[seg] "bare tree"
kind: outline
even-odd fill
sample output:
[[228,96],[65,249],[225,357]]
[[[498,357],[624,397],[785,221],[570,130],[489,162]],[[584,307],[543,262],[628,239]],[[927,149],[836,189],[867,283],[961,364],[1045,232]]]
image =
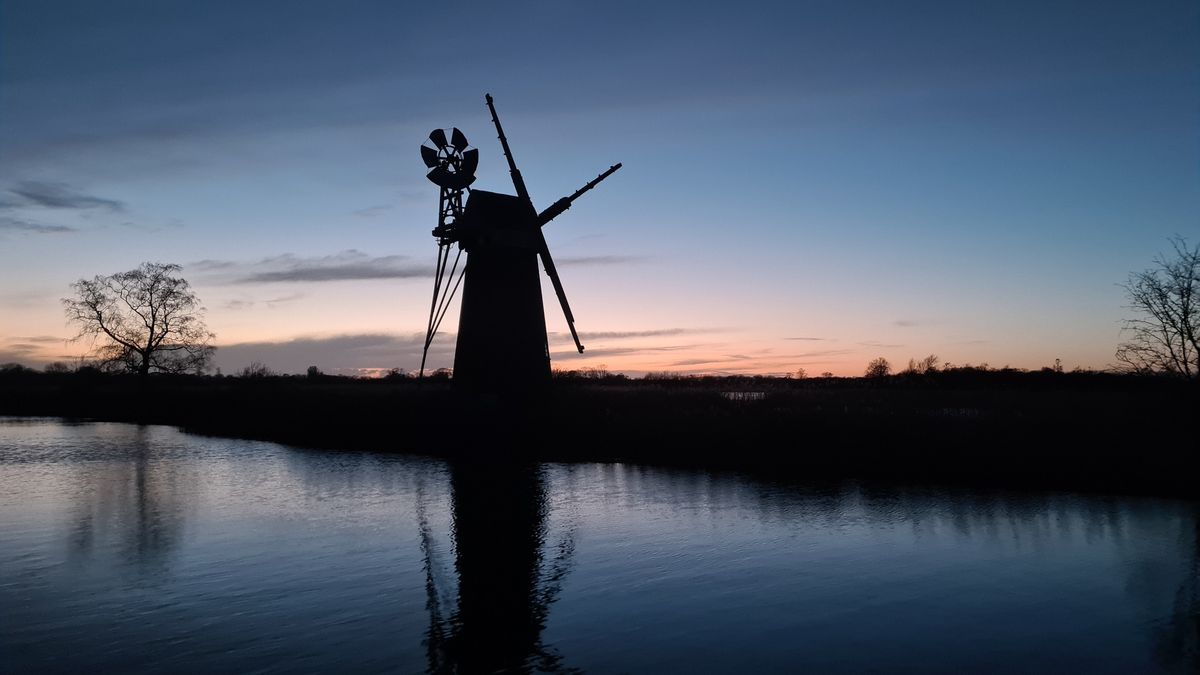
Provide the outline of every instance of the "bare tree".
[[901,374],[912,375],[919,375],[933,373],[937,372],[940,360],[938,356],[931,354],[920,360],[910,358],[907,366]]
[[81,328],[76,339],[90,337],[101,362],[137,373],[144,378],[151,372],[202,372],[208,365],[215,348],[212,344],[215,335],[208,330],[203,321],[204,308],[186,280],[174,275],[182,269],[176,264],[145,263],[131,271],[79,280],[71,285],[76,296],[62,299],[68,320]]
[[891,374],[891,365],[886,358],[879,357],[870,361],[865,372],[865,377],[883,377]]
[[257,378],[259,379],[273,377],[278,374],[260,361],[253,361],[251,364],[242,369],[239,374],[239,377],[246,378]]
[[1137,315],[1125,322],[1124,331],[1129,339],[1117,347],[1116,360],[1134,372],[1170,374],[1192,380],[1200,377],[1200,244],[1189,248],[1184,237],[1176,236],[1170,240],[1175,253],[1173,257],[1157,256],[1154,268],[1131,274],[1125,286],[1129,306]]

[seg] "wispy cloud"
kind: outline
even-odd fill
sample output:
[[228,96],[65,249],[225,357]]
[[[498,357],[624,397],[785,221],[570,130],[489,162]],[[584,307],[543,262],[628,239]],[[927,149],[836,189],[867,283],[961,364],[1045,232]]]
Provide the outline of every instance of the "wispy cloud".
[[686,359],[673,362],[668,365],[671,367],[685,367],[710,364],[715,363],[722,363],[722,360],[718,360],[702,358],[695,358],[691,359]]
[[827,341],[827,338],[815,337],[787,337],[784,339],[795,341]]
[[35,290],[0,293],[0,307],[22,309],[37,307],[56,302],[57,293],[47,289]]
[[567,360],[583,358],[591,358],[645,354],[681,351],[695,349],[702,346],[697,344],[686,344],[684,345],[666,345],[622,347],[587,349],[582,355],[574,350],[551,352],[552,360]]
[[313,257],[303,257],[287,254],[265,258],[255,262],[243,262],[206,259],[187,265],[200,271],[216,273],[226,283],[237,284],[324,282],[354,280],[401,279],[432,277],[432,270],[430,264],[409,262],[408,256],[395,255],[374,257],[357,250],[348,250],[332,255]]
[[11,217],[7,216],[0,216],[0,232],[6,231],[10,231],[39,234],[67,233],[76,231],[75,228],[62,225],[48,225]]
[[649,258],[646,256],[624,255],[598,255],[594,256],[581,256],[557,258],[555,260],[556,265],[565,266],[606,265],[616,265],[643,262]]
[[24,356],[40,351],[41,347],[37,344],[16,342],[11,342],[4,345],[4,350],[11,353]]
[[65,339],[52,336],[39,335],[37,336],[19,336],[4,338],[0,338],[0,363],[18,363],[28,366],[37,366],[55,359],[71,357],[47,351],[50,345],[61,345]]
[[[582,339],[597,340],[674,336],[716,333],[726,330],[719,328],[667,328],[663,329],[657,329],[630,331],[606,331],[584,332],[580,333]],[[562,333],[551,333],[555,337],[566,335]]]
[[324,282],[333,281],[418,278],[432,276],[427,264],[404,263],[406,256],[385,256],[373,258],[356,252],[347,252],[351,255],[342,254],[317,258],[301,259],[290,256],[282,256],[266,262],[281,268],[251,273],[237,280],[238,283],[313,282]]
[[260,304],[264,305],[269,309],[274,309],[277,305],[289,303],[307,296],[302,293],[290,293],[284,295],[259,301],[252,298],[237,298],[226,301],[222,306],[227,309],[236,311],[241,310],[250,309]]
[[925,324],[926,322],[910,319],[899,319],[893,322],[894,326],[906,328],[917,327]]
[[287,303],[304,298],[306,295],[302,293],[291,293],[273,298],[269,298],[263,302],[272,307],[276,305]]
[[362,218],[374,218],[383,215],[395,207],[388,205],[377,205],[353,211],[353,215]]
[[877,341],[865,341],[857,343],[858,344],[866,347],[877,348],[899,348],[907,346],[902,344],[882,343]]
[[860,350],[852,349],[831,349],[827,350],[822,350],[806,352],[793,355],[795,359],[808,359],[841,356],[859,353]]
[[126,208],[124,203],[118,200],[103,198],[81,192],[65,183],[58,183],[34,181],[24,181],[9,189],[9,193],[18,197],[16,202],[5,202],[5,206],[32,206],[56,209],[69,209],[80,210],[99,209],[115,212],[123,212]]
[[237,267],[240,263],[232,261],[227,261],[208,259],[188,263],[188,267],[196,269],[203,272],[218,271]]
[[693,358],[680,360],[669,363],[668,367],[674,368],[681,367],[687,367],[711,364],[727,364],[741,362],[751,360],[752,357],[744,355],[724,355],[719,356],[700,358]]
[[0,364],[16,363],[22,365],[28,365],[34,362],[29,359],[28,353],[15,351],[10,351],[0,347]]

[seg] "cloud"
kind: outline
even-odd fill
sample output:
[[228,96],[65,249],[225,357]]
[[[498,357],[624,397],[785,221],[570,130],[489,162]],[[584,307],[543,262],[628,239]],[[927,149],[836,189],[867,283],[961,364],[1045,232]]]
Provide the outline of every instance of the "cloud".
[[7,307],[24,309],[34,307],[44,306],[48,303],[55,303],[56,293],[43,290],[36,290],[34,291],[26,291],[6,293],[0,293],[0,307]]
[[858,342],[857,344],[867,347],[876,348],[882,348],[886,349],[891,348],[901,348],[906,346],[903,344],[896,344],[882,343],[875,341]]
[[851,349],[832,349],[828,350],[812,351],[794,355],[793,358],[802,359],[821,357],[841,356],[859,353],[859,350]]
[[0,349],[0,364],[5,364],[16,363],[27,367],[36,362],[29,359],[28,354],[14,351],[9,351],[4,349]]
[[[581,339],[595,340],[636,338],[670,336],[688,335],[721,332],[726,329],[714,328],[667,328],[636,331],[606,331],[580,332]],[[562,333],[551,333],[552,337],[566,336]]]
[[787,337],[786,340],[799,341],[827,341],[827,338],[813,337]]
[[189,263],[188,267],[196,268],[201,271],[217,271],[236,267],[238,263],[231,261],[224,261],[208,259],[204,259],[196,262]]
[[0,338],[0,363],[19,363],[23,365],[34,367],[57,360],[72,360],[72,355],[60,353],[66,340],[62,338],[44,335],[20,336]]
[[556,265],[561,266],[609,265],[614,265],[641,262],[647,260],[648,256],[618,255],[599,255],[595,256],[584,256],[566,257],[555,260]]
[[[310,365],[316,365],[324,371],[332,373],[355,373],[397,367],[415,370],[420,365],[424,334],[363,333],[326,336],[303,336],[288,340],[238,343],[219,345],[215,357],[215,364],[231,375],[253,362],[263,363],[273,370],[285,373],[303,373]],[[455,334],[439,333],[431,346],[427,369],[452,366]]]
[[588,349],[582,354],[574,350],[552,352],[551,356],[553,360],[585,358],[589,358],[670,352],[693,349],[703,346],[696,344],[688,344],[684,345],[674,345],[643,347],[623,347]]
[[701,365],[716,363],[723,363],[723,359],[712,359],[694,358],[692,359],[686,359],[673,362],[667,365],[671,367],[683,367]]
[[156,223],[151,223],[128,221],[124,221],[117,224],[118,226],[142,232],[159,232],[180,229],[187,226],[179,219],[174,218]]
[[712,374],[717,375],[760,374],[786,375],[794,372],[796,368],[801,366],[814,367],[826,364],[837,363],[841,360],[834,358],[829,359],[811,358],[822,356],[835,356],[852,353],[852,350],[832,350],[807,354],[791,355],[777,355],[763,350],[745,354],[707,354],[665,362],[651,366],[651,370],[667,370],[683,374]]
[[388,205],[377,205],[353,211],[353,215],[362,218],[372,218],[380,216],[393,209],[395,207]]
[[6,216],[0,216],[0,232],[7,231],[13,231],[41,234],[62,233],[73,232],[77,230],[71,227],[60,225],[50,225],[42,224]]
[[94,209],[101,209],[113,212],[123,212],[126,208],[123,202],[116,200],[103,198],[83,193],[64,183],[56,183],[33,181],[24,181],[8,191],[19,198],[18,203],[6,202],[5,206],[34,206],[46,208],[83,210]]
[[907,328],[912,327],[917,327],[923,325],[923,322],[917,320],[907,319],[900,319],[893,322],[893,326],[894,325],[898,327],[903,327]]
[[302,293],[292,293],[268,299],[264,301],[268,306],[273,307],[276,305],[291,302],[306,297],[306,295]]
[[12,339],[24,342],[43,344],[62,342],[65,339],[53,336],[29,336],[27,337],[16,337]]
[[[396,367],[416,371],[421,361],[424,334],[363,333],[326,336],[303,336],[288,340],[238,343],[219,345],[215,357],[215,364],[228,374],[236,373],[254,361],[263,363],[273,370],[285,373],[303,373],[308,366],[315,365],[329,373],[354,374],[375,372]],[[572,349],[551,353],[555,367],[581,359],[654,354],[683,356],[677,352],[712,347],[699,344],[636,346],[589,349],[582,356]],[[431,346],[426,370],[452,366],[456,339],[455,333],[439,333]],[[720,363],[748,363],[739,355],[716,357]]]
[[[236,284],[326,282],[334,281],[424,278],[432,277],[433,271],[429,264],[407,262],[408,256],[395,255],[372,257],[358,250],[348,250],[332,255],[313,257],[300,257],[288,254],[265,258],[255,262],[226,261],[206,259],[187,265],[202,271],[220,273],[225,283]],[[285,298],[277,301],[296,298]]]
[[15,354],[26,356],[32,353],[40,351],[41,347],[36,344],[16,342],[12,342],[5,345],[5,351]]
[[[189,263],[187,267],[219,274],[225,283],[234,284],[284,283],[310,283],[336,281],[429,278],[433,276],[432,266],[424,262],[413,262],[409,256],[393,255],[373,257],[363,252],[352,249],[326,256],[304,257],[286,254],[265,258],[255,262],[207,259]],[[596,265],[619,264],[642,259],[636,256],[591,256],[587,257],[568,257],[556,261],[558,265]]]
[[303,262],[288,269],[253,273],[236,281],[241,284],[291,282],[320,282],[354,280],[398,279],[421,278],[431,276],[425,265],[417,266],[393,266],[393,258],[400,260],[400,255],[363,262],[359,264],[327,265],[309,266]]
[[[574,350],[552,351],[551,356],[553,361],[562,362],[633,356],[671,358],[680,359],[672,362],[662,362],[653,368],[674,368],[691,365],[746,363],[754,361],[757,357],[744,354],[720,354],[724,350],[729,349],[729,345],[718,342],[692,342],[684,344],[638,344],[626,346],[611,346],[606,342],[597,347],[589,347],[582,355]],[[701,328],[679,328],[672,328],[626,331],[599,331],[580,334],[586,345],[590,341],[689,336],[726,332],[733,329],[723,327]],[[551,333],[551,344],[570,342],[564,333]],[[704,356],[692,356],[697,352]],[[692,358],[682,359],[684,355]]]
[[291,293],[288,294],[260,301],[248,298],[239,298],[226,301],[222,306],[226,309],[237,311],[252,308],[261,303],[266,305],[268,309],[272,309],[277,305],[286,303],[306,297],[304,293]]

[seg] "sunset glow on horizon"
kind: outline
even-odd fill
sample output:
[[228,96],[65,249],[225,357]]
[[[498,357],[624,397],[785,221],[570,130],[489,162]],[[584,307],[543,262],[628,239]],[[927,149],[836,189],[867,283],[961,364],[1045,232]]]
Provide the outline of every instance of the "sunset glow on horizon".
[[[1113,363],[1126,304],[1120,284],[1169,248],[1168,236],[1200,237],[1200,9],[1193,2],[1016,4],[1010,3],[766,3],[755,5],[534,4],[467,9],[375,2],[347,3],[6,3],[0,25],[0,360],[38,367],[85,354],[60,306],[73,280],[132,269],[144,261],[177,262],[207,308],[206,323],[217,336],[216,366],[229,375],[256,361],[276,371],[361,374],[418,369],[431,292],[438,196],[416,151],[432,128],[460,127],[481,154],[476,189],[514,192],[483,98],[491,92],[536,207],[545,208],[619,161],[625,166],[544,229],[587,351],[577,355],[548,279],[542,284],[553,367],[630,373],[859,375],[879,355],[898,365],[933,354],[952,364],[1103,369]],[[429,368],[452,366],[457,300],[431,350]],[[446,48],[444,26],[454,26],[454,49]]]

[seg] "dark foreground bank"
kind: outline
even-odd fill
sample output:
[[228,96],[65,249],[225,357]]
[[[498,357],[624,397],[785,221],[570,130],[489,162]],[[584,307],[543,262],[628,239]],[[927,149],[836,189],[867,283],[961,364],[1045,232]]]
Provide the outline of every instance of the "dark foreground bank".
[[0,414],[54,416],[176,425],[195,433],[277,441],[309,447],[446,455],[503,453],[550,461],[619,461],[868,479],[970,483],[1196,496],[1198,386],[1171,380],[1095,373],[950,372],[906,377],[795,380],[759,378],[646,379],[561,377],[545,392],[483,396],[456,394],[444,379],[420,383],[410,378],[360,379],[329,377],[153,377],[143,383],[132,377],[94,373],[40,373],[25,371],[0,373]]

